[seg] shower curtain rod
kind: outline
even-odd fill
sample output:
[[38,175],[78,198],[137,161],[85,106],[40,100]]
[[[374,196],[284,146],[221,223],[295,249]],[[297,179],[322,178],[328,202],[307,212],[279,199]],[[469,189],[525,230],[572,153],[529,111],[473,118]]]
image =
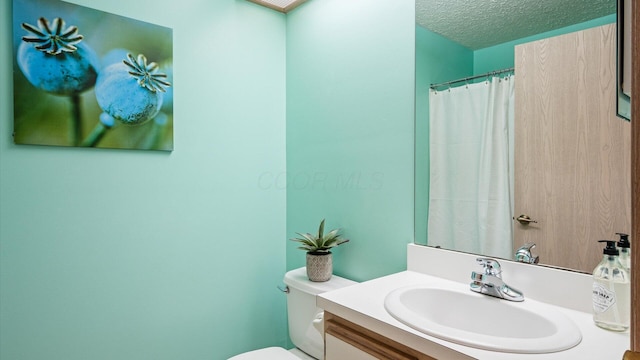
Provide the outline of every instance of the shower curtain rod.
[[476,79],[481,78],[486,78],[504,73],[510,72],[514,72],[515,69],[513,67],[504,69],[492,71],[485,74],[472,76],[456,80],[430,85],[430,88],[434,90],[439,87],[461,82],[465,82]]

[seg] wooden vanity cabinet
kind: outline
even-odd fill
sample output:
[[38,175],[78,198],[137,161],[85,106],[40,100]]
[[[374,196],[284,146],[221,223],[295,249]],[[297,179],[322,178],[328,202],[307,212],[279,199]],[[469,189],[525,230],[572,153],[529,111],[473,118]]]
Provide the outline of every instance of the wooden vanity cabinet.
[[436,360],[434,358],[403,345],[365,328],[342,318],[325,311],[324,320],[325,346],[325,360],[373,360],[377,359],[400,360]]

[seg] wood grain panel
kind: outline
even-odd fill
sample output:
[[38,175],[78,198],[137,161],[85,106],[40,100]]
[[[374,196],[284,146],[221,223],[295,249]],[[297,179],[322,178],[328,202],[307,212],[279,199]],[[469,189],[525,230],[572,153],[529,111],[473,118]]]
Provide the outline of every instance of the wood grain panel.
[[623,360],[640,360],[640,353],[636,352],[626,351],[623,355]]
[[631,236],[634,246],[634,250],[632,250],[632,296],[631,329],[631,349],[640,353],[640,311],[638,308],[640,305],[640,252],[636,245],[638,243],[636,239],[640,239],[640,121],[640,45],[640,1],[632,1],[632,44],[635,44],[632,48],[632,92],[631,96],[632,118],[632,149],[631,153],[632,163],[632,231]]
[[335,315],[325,312],[324,319],[324,332],[378,359],[399,360],[436,360],[431,357],[392,340],[365,328]]
[[516,46],[515,133],[515,215],[526,214],[538,222],[525,226],[514,222],[514,250],[528,242],[534,242],[541,263],[590,272],[602,258],[602,245],[596,242],[601,239],[615,239],[615,232],[631,232],[630,173],[630,124],[616,116],[616,69],[615,62],[616,28],[615,23],[595,28]]

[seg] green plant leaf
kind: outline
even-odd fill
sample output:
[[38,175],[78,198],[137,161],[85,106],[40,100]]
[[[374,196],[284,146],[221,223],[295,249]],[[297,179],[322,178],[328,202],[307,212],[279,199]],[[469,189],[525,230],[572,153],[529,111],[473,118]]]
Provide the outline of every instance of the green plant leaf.
[[305,239],[309,241],[314,242],[317,240],[316,236],[313,235],[309,233],[302,234],[300,233],[296,233],[301,236]]
[[338,233],[340,229],[334,229],[329,232],[326,237],[329,238],[336,238],[338,237]]
[[323,219],[320,224],[317,237],[319,238],[317,239],[322,239],[323,237],[324,227],[325,223],[325,219]]
[[298,242],[303,245],[298,248],[311,253],[328,253],[334,247],[349,241],[348,239],[341,239],[339,233],[340,229],[335,229],[330,231],[325,235],[324,233],[325,219],[323,219],[320,224],[317,236],[309,233],[296,233],[300,237],[291,239],[290,240]]

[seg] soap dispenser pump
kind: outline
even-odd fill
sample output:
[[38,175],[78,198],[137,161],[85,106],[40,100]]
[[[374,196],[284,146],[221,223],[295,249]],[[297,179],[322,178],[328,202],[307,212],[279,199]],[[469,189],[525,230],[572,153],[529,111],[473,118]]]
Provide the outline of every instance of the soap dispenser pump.
[[629,328],[630,318],[630,289],[629,274],[620,262],[619,257],[619,252],[616,246],[616,242],[612,240],[599,240],[599,242],[606,242],[606,246],[603,251],[603,259],[594,270],[593,275],[594,279],[592,299],[593,303],[593,319],[596,325],[607,330],[620,331],[625,331]]
[[620,262],[627,271],[630,271],[631,263],[631,246],[629,240],[629,235],[622,233],[616,233],[620,238],[617,243],[617,247],[619,251],[619,256]]

